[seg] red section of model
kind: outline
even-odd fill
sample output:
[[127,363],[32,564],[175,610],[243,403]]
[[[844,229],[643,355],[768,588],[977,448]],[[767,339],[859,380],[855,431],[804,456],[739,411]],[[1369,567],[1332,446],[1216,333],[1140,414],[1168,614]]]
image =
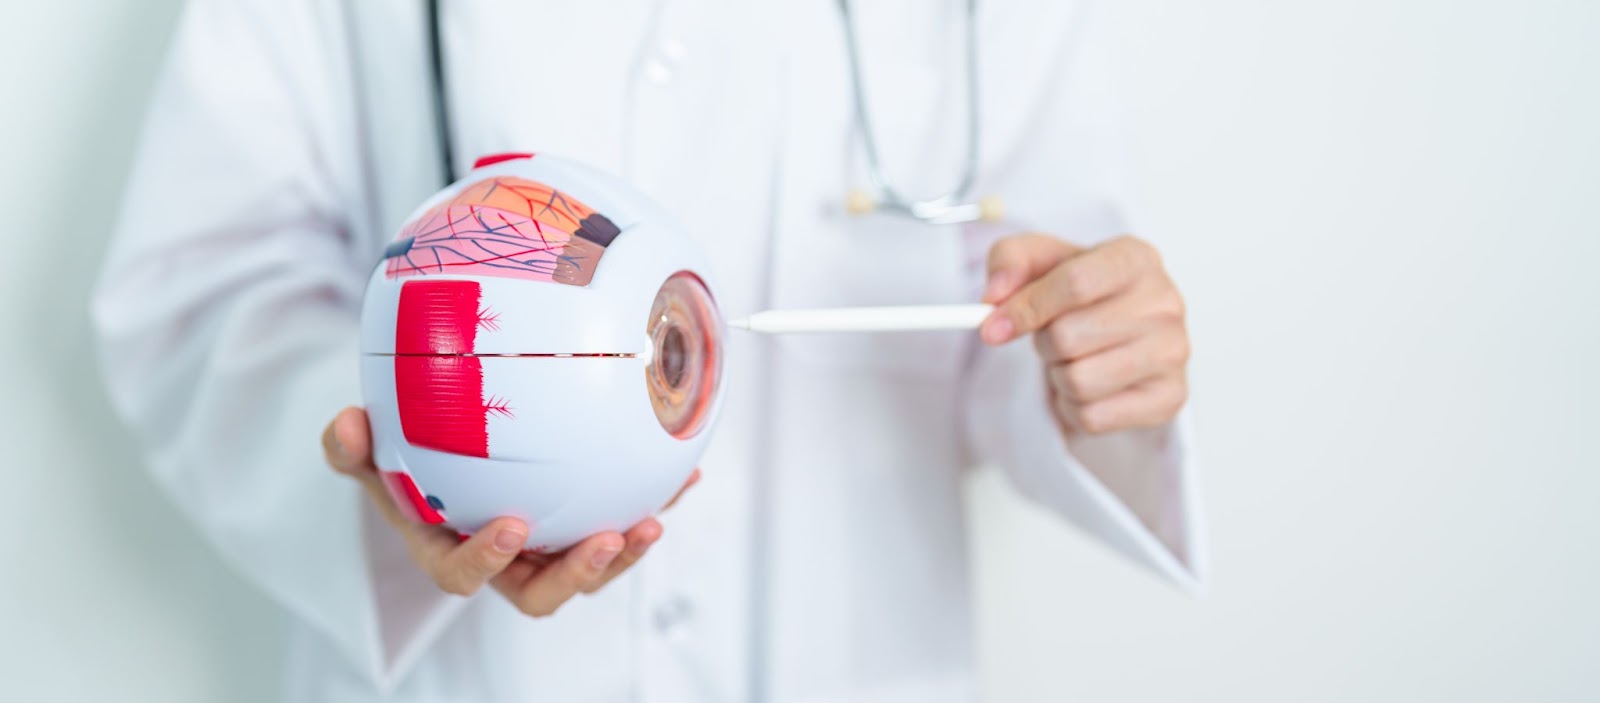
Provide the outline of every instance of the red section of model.
[[468,356],[396,356],[395,363],[397,404],[403,433],[409,444],[454,454],[479,457],[488,457],[487,409],[483,401],[481,359]]
[[431,524],[442,524],[446,519],[428,503],[427,499],[409,475],[402,472],[392,472],[382,471],[380,475],[385,486],[398,508],[411,520]]
[[484,319],[480,314],[481,286],[475,281],[408,281],[401,288],[396,323],[396,355],[394,359],[396,398],[402,432],[409,444],[459,455],[488,457],[487,418],[492,409],[484,403],[482,363],[474,354],[475,336]]
[[487,155],[480,157],[474,164],[473,168],[475,169],[503,162],[521,159],[530,159],[534,157],[533,153],[512,152]]
[[397,312],[395,353],[401,355],[464,355],[473,353],[480,317],[481,285],[474,281],[429,281],[415,280],[406,282],[401,288]]

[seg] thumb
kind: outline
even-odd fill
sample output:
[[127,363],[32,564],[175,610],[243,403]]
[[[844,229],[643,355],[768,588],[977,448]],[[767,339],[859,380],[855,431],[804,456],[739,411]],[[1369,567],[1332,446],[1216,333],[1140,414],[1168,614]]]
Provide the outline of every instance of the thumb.
[[1050,235],[1038,233],[1025,233],[1000,239],[990,248],[987,259],[987,279],[981,302],[996,304],[1004,301],[1025,285],[1047,272],[1066,259],[1082,249]]
[[387,521],[396,526],[408,525],[411,521],[398,505],[395,497],[385,483],[373,461],[371,437],[367,414],[361,407],[347,407],[339,412],[325,429],[322,439],[326,462],[336,472],[354,479],[361,485]]
[[370,432],[366,414],[362,408],[348,407],[339,412],[325,430],[322,438],[327,463],[338,472],[360,479],[368,478],[377,471],[372,461]]

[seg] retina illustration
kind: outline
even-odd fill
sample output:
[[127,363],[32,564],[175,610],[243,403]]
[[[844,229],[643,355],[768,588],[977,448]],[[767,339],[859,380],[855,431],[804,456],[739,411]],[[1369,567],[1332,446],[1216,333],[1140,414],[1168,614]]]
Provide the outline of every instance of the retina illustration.
[[469,185],[445,204],[433,208],[406,226],[385,251],[387,277],[391,278],[445,274],[497,276],[587,286],[600,260],[620,231],[610,219],[562,191],[534,181],[511,176],[493,176]]

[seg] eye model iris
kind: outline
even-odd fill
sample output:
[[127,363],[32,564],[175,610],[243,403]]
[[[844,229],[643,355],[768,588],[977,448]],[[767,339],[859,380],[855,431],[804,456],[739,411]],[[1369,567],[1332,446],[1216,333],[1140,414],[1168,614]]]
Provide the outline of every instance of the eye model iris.
[[678,388],[684,379],[686,367],[686,341],[683,333],[677,326],[667,328],[666,332],[662,337],[659,347],[656,351],[656,362],[660,367],[659,372],[669,387]]
[[653,303],[646,332],[651,341],[653,357],[646,369],[647,386],[653,409],[662,427],[675,437],[682,439],[693,437],[704,425],[711,401],[715,396],[721,373],[721,338],[722,322],[709,293],[699,278],[688,272],[680,272],[667,279]]

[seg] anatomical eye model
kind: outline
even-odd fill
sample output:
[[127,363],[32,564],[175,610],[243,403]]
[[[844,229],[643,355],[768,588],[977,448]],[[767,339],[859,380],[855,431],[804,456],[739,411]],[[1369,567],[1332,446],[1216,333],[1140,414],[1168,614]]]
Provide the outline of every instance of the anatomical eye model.
[[394,499],[416,519],[470,533],[497,516],[512,515],[530,524],[529,549],[558,550],[598,531],[625,529],[659,509],[683,484],[707,442],[721,398],[722,320],[706,282],[703,256],[686,235],[645,198],[609,176],[546,155],[496,161],[478,168],[430,200],[403,227],[369,280],[362,316],[362,384],[375,443],[375,460]]

